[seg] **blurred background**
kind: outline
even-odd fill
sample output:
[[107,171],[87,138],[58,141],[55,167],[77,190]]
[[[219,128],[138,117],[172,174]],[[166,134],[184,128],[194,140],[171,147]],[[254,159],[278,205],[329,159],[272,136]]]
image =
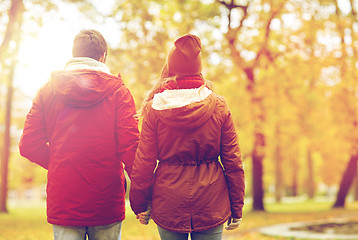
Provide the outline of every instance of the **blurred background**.
[[237,127],[246,175],[246,204],[248,209],[254,212],[265,212],[274,204],[315,202],[324,204],[326,210],[332,207],[342,208],[358,200],[357,162],[358,158],[358,80],[358,1],[354,0],[123,0],[83,0],[1,0],[0,5],[0,178],[0,212],[7,213],[22,203],[45,201],[46,171],[21,157],[18,151],[18,143],[26,115],[38,90],[49,80],[52,71],[62,69],[71,56],[73,39],[81,29],[95,29],[101,32],[109,43],[107,64],[114,75],[120,73],[126,85],[131,90],[139,110],[143,100],[159,77],[168,52],[175,39],[187,33],[195,34],[202,39],[203,76],[213,82],[214,91],[226,98]]

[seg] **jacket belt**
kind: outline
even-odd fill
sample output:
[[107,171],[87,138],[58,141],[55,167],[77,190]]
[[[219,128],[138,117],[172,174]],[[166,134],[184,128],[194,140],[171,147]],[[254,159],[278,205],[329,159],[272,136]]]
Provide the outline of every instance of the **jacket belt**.
[[214,158],[212,158],[197,160],[196,161],[184,159],[173,159],[175,158],[169,159],[165,159],[159,160],[159,164],[179,165],[186,166],[198,166],[202,164],[208,164],[213,163],[218,161],[218,157]]

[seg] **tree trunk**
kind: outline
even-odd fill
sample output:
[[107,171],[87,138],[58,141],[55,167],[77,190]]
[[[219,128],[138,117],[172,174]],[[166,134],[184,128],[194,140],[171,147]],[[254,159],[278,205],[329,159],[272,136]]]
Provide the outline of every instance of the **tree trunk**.
[[348,193],[353,180],[357,174],[357,167],[358,153],[354,154],[356,155],[352,155],[344,173],[341,181],[339,191],[337,195],[336,201],[333,207],[334,208],[343,208],[345,205],[345,200]]
[[264,138],[264,135],[258,133],[256,134],[255,135],[255,140],[253,154],[252,158],[253,170],[253,210],[256,211],[264,211],[263,196],[264,196],[263,185],[263,155],[259,153],[262,151],[262,150]]
[[3,154],[1,164],[1,183],[0,206],[0,212],[8,213],[7,212],[7,193],[8,187],[7,189],[8,181],[8,164],[10,156],[11,138],[11,133],[10,129],[11,125],[11,110],[12,106],[13,86],[12,84],[13,80],[15,67],[16,63],[14,63],[11,67],[9,78],[9,84],[7,89],[6,106],[5,122],[4,143]]
[[281,146],[281,140],[280,142],[281,136],[280,125],[278,122],[276,125],[276,143],[275,162],[275,198],[276,202],[281,202],[283,194],[283,178],[282,165]]
[[294,197],[298,195],[298,171],[299,167],[297,161],[297,156],[292,156],[292,186],[291,190],[293,192],[291,193]]
[[252,155],[253,173],[253,211],[264,211],[264,205],[263,201],[264,197],[263,178],[263,161],[265,154],[265,136],[263,132],[263,124],[265,120],[264,113],[263,101],[261,97],[257,92],[257,87],[255,81],[254,72],[254,68],[248,68],[244,70],[249,81],[247,88],[250,93],[251,99],[251,113],[254,123],[254,143]]
[[358,175],[356,175],[355,180],[354,195],[354,201],[358,201]]
[[307,165],[308,169],[307,186],[307,194],[309,198],[309,199],[313,199],[315,195],[315,189],[314,172],[314,166],[312,157],[312,153],[311,150],[308,150],[307,155]]

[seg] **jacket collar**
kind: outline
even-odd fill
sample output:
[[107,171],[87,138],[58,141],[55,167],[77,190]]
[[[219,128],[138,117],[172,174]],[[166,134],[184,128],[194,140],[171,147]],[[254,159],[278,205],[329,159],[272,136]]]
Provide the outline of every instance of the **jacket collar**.
[[69,60],[66,65],[65,68],[66,71],[75,70],[86,69],[104,72],[104,73],[111,74],[109,69],[108,66],[103,63],[91,58],[83,57],[76,57]]
[[163,110],[175,108],[179,108],[196,102],[200,102],[209,96],[212,92],[212,91],[207,88],[203,86],[199,87],[200,88],[186,89],[182,89],[166,90],[161,93],[155,94],[153,101],[152,108],[156,110]]

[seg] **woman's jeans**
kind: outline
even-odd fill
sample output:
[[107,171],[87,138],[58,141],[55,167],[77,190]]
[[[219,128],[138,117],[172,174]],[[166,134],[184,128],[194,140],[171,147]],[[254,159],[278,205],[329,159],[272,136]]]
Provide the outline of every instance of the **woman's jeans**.
[[158,229],[160,236],[161,240],[187,240],[189,233],[192,240],[220,240],[222,239],[223,229],[223,224],[219,226],[205,231],[200,232],[184,233],[180,233],[167,230],[164,229],[159,226],[158,225]]
[[85,240],[87,234],[89,240],[120,240],[121,226],[122,222],[118,222],[111,224],[102,226],[84,227],[77,227],[65,226],[53,225],[54,240]]

